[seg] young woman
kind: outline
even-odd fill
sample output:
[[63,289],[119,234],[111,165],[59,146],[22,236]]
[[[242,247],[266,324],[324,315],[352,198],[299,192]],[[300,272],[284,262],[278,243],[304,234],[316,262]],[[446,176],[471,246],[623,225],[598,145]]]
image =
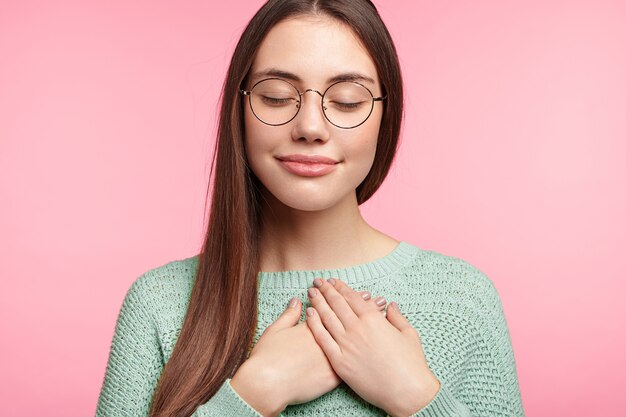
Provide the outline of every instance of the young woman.
[[[498,293],[486,275],[464,261],[401,242],[369,226],[360,215],[359,205],[371,197],[385,177],[394,157],[402,119],[403,99],[401,76],[394,45],[374,6],[368,0],[271,0],[258,11],[244,31],[232,57],[222,95],[209,226],[200,255],[152,269],[134,282],[128,292],[119,316],[97,411],[97,416],[419,416],[523,416],[513,352]],[[381,315],[387,299],[394,300]]]

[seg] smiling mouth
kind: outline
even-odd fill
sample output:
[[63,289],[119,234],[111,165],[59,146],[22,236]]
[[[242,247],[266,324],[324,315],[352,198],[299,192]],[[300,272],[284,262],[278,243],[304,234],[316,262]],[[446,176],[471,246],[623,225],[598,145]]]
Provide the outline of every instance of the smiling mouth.
[[306,177],[316,177],[325,175],[333,171],[338,163],[337,161],[327,157],[316,155],[287,155],[289,156],[278,157],[276,158],[287,171],[295,175]]
[[292,162],[304,163],[313,164],[335,164],[339,162],[331,158],[320,155],[309,155],[296,154],[292,155],[288,155],[275,157],[281,161]]

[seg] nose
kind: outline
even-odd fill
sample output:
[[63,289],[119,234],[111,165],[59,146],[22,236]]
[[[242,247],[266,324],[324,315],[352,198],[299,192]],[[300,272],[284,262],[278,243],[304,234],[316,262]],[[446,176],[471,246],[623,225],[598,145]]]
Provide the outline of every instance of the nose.
[[[305,140],[308,142],[326,142],[329,138],[329,127],[326,119],[323,113],[321,106],[322,93],[313,89],[307,89],[301,94],[300,103],[300,108],[296,117],[293,122],[292,137],[295,140]],[[310,94],[305,98],[306,93],[312,92],[317,94]]]

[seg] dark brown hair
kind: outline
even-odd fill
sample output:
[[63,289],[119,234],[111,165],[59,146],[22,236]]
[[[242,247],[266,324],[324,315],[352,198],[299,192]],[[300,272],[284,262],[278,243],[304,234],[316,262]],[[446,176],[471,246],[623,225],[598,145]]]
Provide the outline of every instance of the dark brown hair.
[[211,175],[213,183],[209,223],[199,259],[197,274],[183,325],[173,352],[161,375],[151,403],[150,417],[187,417],[213,396],[226,379],[232,376],[249,352],[257,326],[257,278],[259,270],[259,238],[260,208],[258,180],[248,167],[243,141],[244,133],[242,98],[238,91],[244,84],[259,45],[272,27],[286,18],[307,15],[327,16],[345,23],[356,33],[374,61],[381,84],[388,97],[384,105],[375,158],[372,168],[364,180],[357,188],[357,200],[360,205],[371,197],[386,177],[396,152],[403,113],[403,91],[400,69],[394,44],[374,5],[369,0],[270,0],[260,8],[244,30],[232,56],[221,95],[221,107],[213,165]]

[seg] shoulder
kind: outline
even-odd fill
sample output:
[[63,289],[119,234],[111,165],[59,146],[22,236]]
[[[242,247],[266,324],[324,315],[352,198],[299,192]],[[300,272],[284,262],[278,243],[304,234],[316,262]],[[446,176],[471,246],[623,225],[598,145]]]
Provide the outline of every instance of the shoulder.
[[426,311],[435,312],[439,315],[439,320],[443,320],[442,315],[448,317],[452,323],[460,323],[467,331],[471,328],[485,340],[489,340],[492,344],[500,343],[508,337],[506,320],[500,296],[493,281],[480,269],[469,262],[458,257],[434,251],[415,248],[415,254],[412,260],[405,265],[402,281],[406,282],[406,288],[410,288],[412,300],[407,300],[407,304],[412,308],[423,313]]
[[198,255],[191,257],[178,260],[174,260],[148,270],[135,280],[133,285],[157,292],[165,286],[183,286],[192,285],[195,279],[198,263]]
[[198,255],[188,258],[172,261],[150,269],[137,278],[131,285],[125,297],[118,322],[127,323],[135,323],[135,328],[141,328],[144,333],[149,332],[157,339],[164,357],[168,359],[172,352],[184,320],[195,280],[198,262]]
[[486,303],[499,303],[499,296],[494,283],[490,277],[480,269],[464,259],[432,250],[422,249],[410,244],[414,253],[410,262],[406,263],[401,271],[407,283],[414,283],[419,285],[422,289],[427,288],[435,292],[443,293],[448,297],[457,298],[465,303],[474,304],[477,308]]
[[140,299],[140,303],[152,309],[157,309],[164,304],[171,302],[179,305],[181,300],[188,301],[195,280],[198,262],[198,255],[186,258],[170,261],[148,270],[133,281],[126,295],[127,299],[134,297]]

